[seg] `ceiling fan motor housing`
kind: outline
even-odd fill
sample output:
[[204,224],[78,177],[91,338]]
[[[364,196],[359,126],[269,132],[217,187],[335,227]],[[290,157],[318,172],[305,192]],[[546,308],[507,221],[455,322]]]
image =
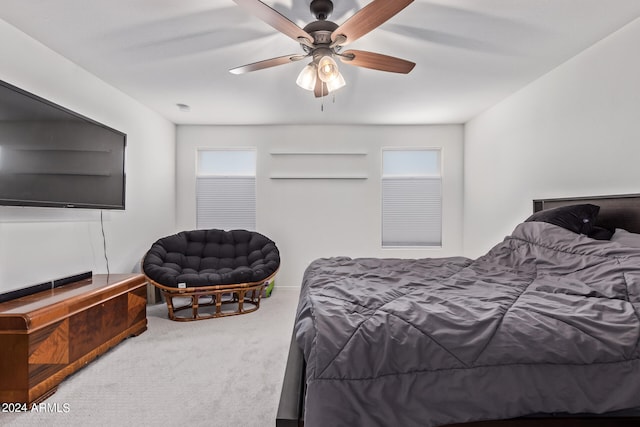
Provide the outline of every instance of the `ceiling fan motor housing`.
[[304,31],[313,37],[315,45],[328,45],[332,43],[331,36],[334,30],[338,28],[338,25],[333,22],[324,20],[319,20],[310,23],[304,27]]

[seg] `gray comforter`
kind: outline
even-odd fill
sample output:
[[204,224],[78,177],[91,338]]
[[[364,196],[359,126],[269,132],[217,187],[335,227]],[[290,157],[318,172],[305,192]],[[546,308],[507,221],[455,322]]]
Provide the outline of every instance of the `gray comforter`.
[[295,328],[296,337],[307,362],[306,427],[329,426],[433,426],[478,420],[510,418],[539,412],[598,413],[640,406],[640,252],[609,241],[597,241],[546,223],[528,222],[519,225],[505,240],[476,261],[460,257],[436,259],[352,259],[343,257],[315,260],[305,273]]

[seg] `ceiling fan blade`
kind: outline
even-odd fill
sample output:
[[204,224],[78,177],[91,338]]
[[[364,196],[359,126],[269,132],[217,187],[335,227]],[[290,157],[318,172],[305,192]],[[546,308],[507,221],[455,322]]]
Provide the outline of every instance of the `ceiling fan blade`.
[[317,77],[314,90],[314,94],[316,98],[327,96],[329,91],[328,90],[326,83],[321,80]]
[[242,74],[254,71],[272,67],[298,61],[308,57],[308,55],[303,55],[291,54],[293,55],[288,55],[269,59],[257,62],[234,68],[229,70],[230,73],[235,74]]
[[352,65],[376,70],[406,74],[407,74],[414,68],[415,63],[399,58],[371,52],[356,50],[348,50],[340,53],[339,57],[342,62]]
[[259,0],[234,0],[235,3],[242,7],[250,13],[259,18],[280,32],[288,36],[298,42],[301,42],[300,38],[305,39],[311,44],[313,43],[313,37],[293,22],[277,11]]
[[341,45],[345,45],[354,41],[376,28],[382,24],[412,3],[414,0],[374,0],[357,12],[343,24],[333,31],[331,38],[334,43],[338,37],[342,36],[347,39],[338,43]]

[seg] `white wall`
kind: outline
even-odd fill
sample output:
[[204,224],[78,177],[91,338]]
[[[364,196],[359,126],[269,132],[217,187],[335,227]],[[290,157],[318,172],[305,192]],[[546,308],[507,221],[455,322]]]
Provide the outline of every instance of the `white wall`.
[[[140,260],[152,242],[161,236],[173,232],[175,224],[175,125],[140,104],[6,23],[0,20],[0,79],[47,99],[127,134],[126,170],[127,178],[126,211],[104,211],[104,227],[110,271],[114,273],[127,273],[138,269]],[[97,274],[106,272],[100,217],[100,211],[35,208],[0,207],[0,292],[14,289],[90,270]]]
[[640,193],[640,56],[637,52],[640,41],[640,20],[636,20],[570,60],[466,124],[465,129],[464,240],[465,255],[474,257],[480,255],[512,231],[515,226],[532,213],[532,199],[538,198]]
[[[196,152],[197,148],[230,147],[256,147],[258,156],[257,173],[257,229],[274,240],[280,249],[282,264],[277,280],[278,286],[299,286],[304,269],[314,258],[331,256],[416,257],[459,255],[462,249],[462,217],[463,129],[461,125],[442,126],[178,126],[177,148],[178,228],[186,230],[195,228],[195,176]],[[381,189],[380,176],[382,147],[416,147],[442,147],[444,204],[443,209],[443,247],[435,249],[381,249]],[[272,175],[304,172],[363,175],[367,179],[271,179]],[[349,165],[345,165],[345,158],[341,156],[273,156],[272,152],[340,152],[363,153],[352,157]],[[299,164],[304,161],[313,171],[306,171]]]

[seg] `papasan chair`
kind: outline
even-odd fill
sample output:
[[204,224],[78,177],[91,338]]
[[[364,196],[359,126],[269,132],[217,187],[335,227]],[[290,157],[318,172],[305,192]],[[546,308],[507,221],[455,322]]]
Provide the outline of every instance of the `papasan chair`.
[[[264,286],[273,279],[280,265],[279,252],[274,242],[260,233],[244,230],[225,230],[212,229],[185,231],[159,239],[151,247],[142,261],[142,269],[148,281],[161,290],[167,304],[169,319],[180,321],[187,321],[242,314],[253,312],[259,308]],[[187,316],[175,314],[187,310],[191,313]],[[201,313],[198,309],[210,306]]]

